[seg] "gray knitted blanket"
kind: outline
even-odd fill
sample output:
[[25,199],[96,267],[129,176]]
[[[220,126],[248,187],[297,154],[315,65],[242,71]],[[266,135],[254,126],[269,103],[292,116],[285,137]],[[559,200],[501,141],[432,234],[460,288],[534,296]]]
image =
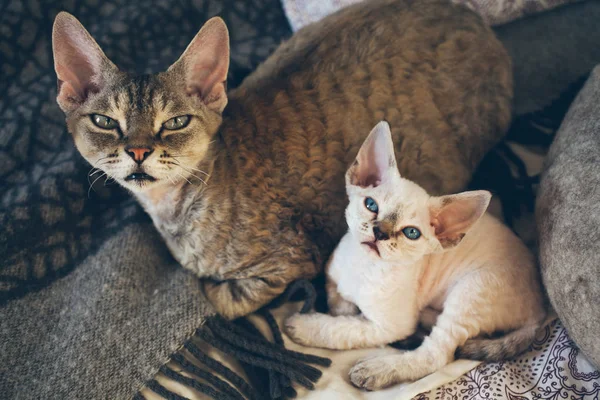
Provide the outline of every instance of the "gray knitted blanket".
[[[265,368],[248,368],[248,375],[271,384],[269,393],[250,389],[231,375],[229,381],[237,388],[217,382],[199,388],[212,397],[235,398],[238,390],[248,398],[293,394],[289,391],[290,375],[307,384],[319,378],[318,370],[301,363],[327,364],[325,360],[288,353],[252,334],[251,326],[231,325],[213,317],[213,310],[202,295],[198,280],[175,263],[147,217],[129,195],[116,186],[87,174],[90,168],[75,150],[55,100],[56,93],[50,41],[53,18],[61,9],[71,12],[81,20],[112,60],[126,70],[143,73],[163,70],[176,59],[204,21],[219,13],[229,26],[232,41],[229,86],[234,87],[291,32],[278,0],[142,0],[134,3],[121,0],[30,0],[6,0],[0,3],[0,399],[49,399],[132,398],[143,386],[159,392],[163,389],[152,378],[196,331],[254,365],[261,364]],[[499,35],[515,59],[516,111],[521,114],[541,108],[600,60],[598,22],[600,11],[597,2],[588,2],[537,18],[532,26],[521,23],[498,28]],[[492,169],[497,166],[492,159],[478,177],[489,184]],[[271,372],[284,365],[292,369],[287,378]],[[518,187],[508,184],[496,189],[514,194]],[[206,360],[212,370],[219,366]],[[277,358],[283,363],[275,368]],[[543,29],[544,35],[533,35]]]

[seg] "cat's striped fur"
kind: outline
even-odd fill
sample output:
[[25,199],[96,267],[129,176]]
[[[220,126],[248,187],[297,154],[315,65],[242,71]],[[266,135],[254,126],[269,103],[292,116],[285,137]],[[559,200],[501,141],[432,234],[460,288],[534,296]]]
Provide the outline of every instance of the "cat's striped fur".
[[[179,263],[206,280],[206,292],[218,311],[229,317],[246,314],[267,303],[295,279],[316,276],[346,228],[342,214],[346,204],[344,174],[370,128],[381,119],[391,123],[400,172],[435,195],[462,190],[484,154],[503,137],[511,117],[512,79],[509,57],[490,29],[473,12],[442,0],[374,0],[352,6],[303,29],[283,45],[238,88],[225,95],[224,84],[229,56],[226,27],[218,18],[208,22],[179,61],[166,72],[137,79],[117,70],[73,17],[61,13],[57,19],[54,36],[55,61],[61,85],[58,99],[80,152],[88,161],[131,190],[148,212]],[[89,78],[89,91],[69,90],[83,78],[71,79],[78,47],[92,70],[82,73]],[[98,130],[90,123],[89,114],[109,115],[121,125],[112,136]],[[178,115],[191,115],[191,123],[177,132],[166,132],[160,124]],[[145,162],[137,166],[125,152],[132,145],[153,149]],[[154,177],[155,182],[124,180],[138,170]]]

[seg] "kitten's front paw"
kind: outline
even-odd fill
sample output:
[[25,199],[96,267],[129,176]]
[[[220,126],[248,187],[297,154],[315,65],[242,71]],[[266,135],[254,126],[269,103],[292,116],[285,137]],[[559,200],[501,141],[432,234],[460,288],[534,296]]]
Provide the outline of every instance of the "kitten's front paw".
[[329,304],[329,311],[331,315],[336,316],[356,315],[360,313],[359,308],[354,304],[350,302],[346,301],[340,301],[338,302]]
[[385,356],[377,356],[359,361],[350,369],[349,374],[350,381],[357,387],[372,391],[382,389],[397,383],[399,382],[395,368],[386,360]]
[[307,346],[311,346],[311,337],[312,333],[310,324],[311,314],[301,314],[297,313],[286,319],[284,323],[284,330],[287,335],[296,343]]

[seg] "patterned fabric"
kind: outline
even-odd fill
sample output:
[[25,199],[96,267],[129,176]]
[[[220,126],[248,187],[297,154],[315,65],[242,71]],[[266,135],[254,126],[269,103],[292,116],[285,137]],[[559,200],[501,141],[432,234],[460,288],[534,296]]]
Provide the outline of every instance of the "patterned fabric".
[[533,399],[575,399],[588,400],[597,399],[600,395],[600,372],[596,370],[579,351],[569,337],[560,322],[556,321],[539,333],[530,351],[515,360],[499,363],[483,363],[474,369],[453,382],[443,385],[434,390],[416,396],[413,400],[498,399],[520,400]]
[[[451,0],[453,3],[465,5],[480,14],[486,22],[492,25],[498,25],[529,15],[551,9],[561,5],[582,0]],[[365,0],[282,0],[284,9],[292,27],[295,31],[336,11],[344,7]]]

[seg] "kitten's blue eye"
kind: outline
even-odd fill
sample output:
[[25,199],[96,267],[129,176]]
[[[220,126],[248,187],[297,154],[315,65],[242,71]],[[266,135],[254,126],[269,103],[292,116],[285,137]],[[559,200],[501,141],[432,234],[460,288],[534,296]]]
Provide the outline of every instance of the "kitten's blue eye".
[[370,211],[374,213],[378,213],[378,206],[376,202],[372,198],[368,197],[367,196],[364,203],[366,208]]
[[118,128],[119,125],[118,122],[113,119],[103,115],[97,114],[91,114],[91,119],[94,124],[98,127],[102,129],[110,130]]
[[405,236],[409,239],[412,240],[417,240],[421,235],[421,233],[417,228],[413,227],[405,227],[402,231]]
[[190,117],[186,115],[182,116],[175,117],[167,121],[163,124],[163,127],[168,130],[176,130],[181,129],[188,125],[190,120]]

